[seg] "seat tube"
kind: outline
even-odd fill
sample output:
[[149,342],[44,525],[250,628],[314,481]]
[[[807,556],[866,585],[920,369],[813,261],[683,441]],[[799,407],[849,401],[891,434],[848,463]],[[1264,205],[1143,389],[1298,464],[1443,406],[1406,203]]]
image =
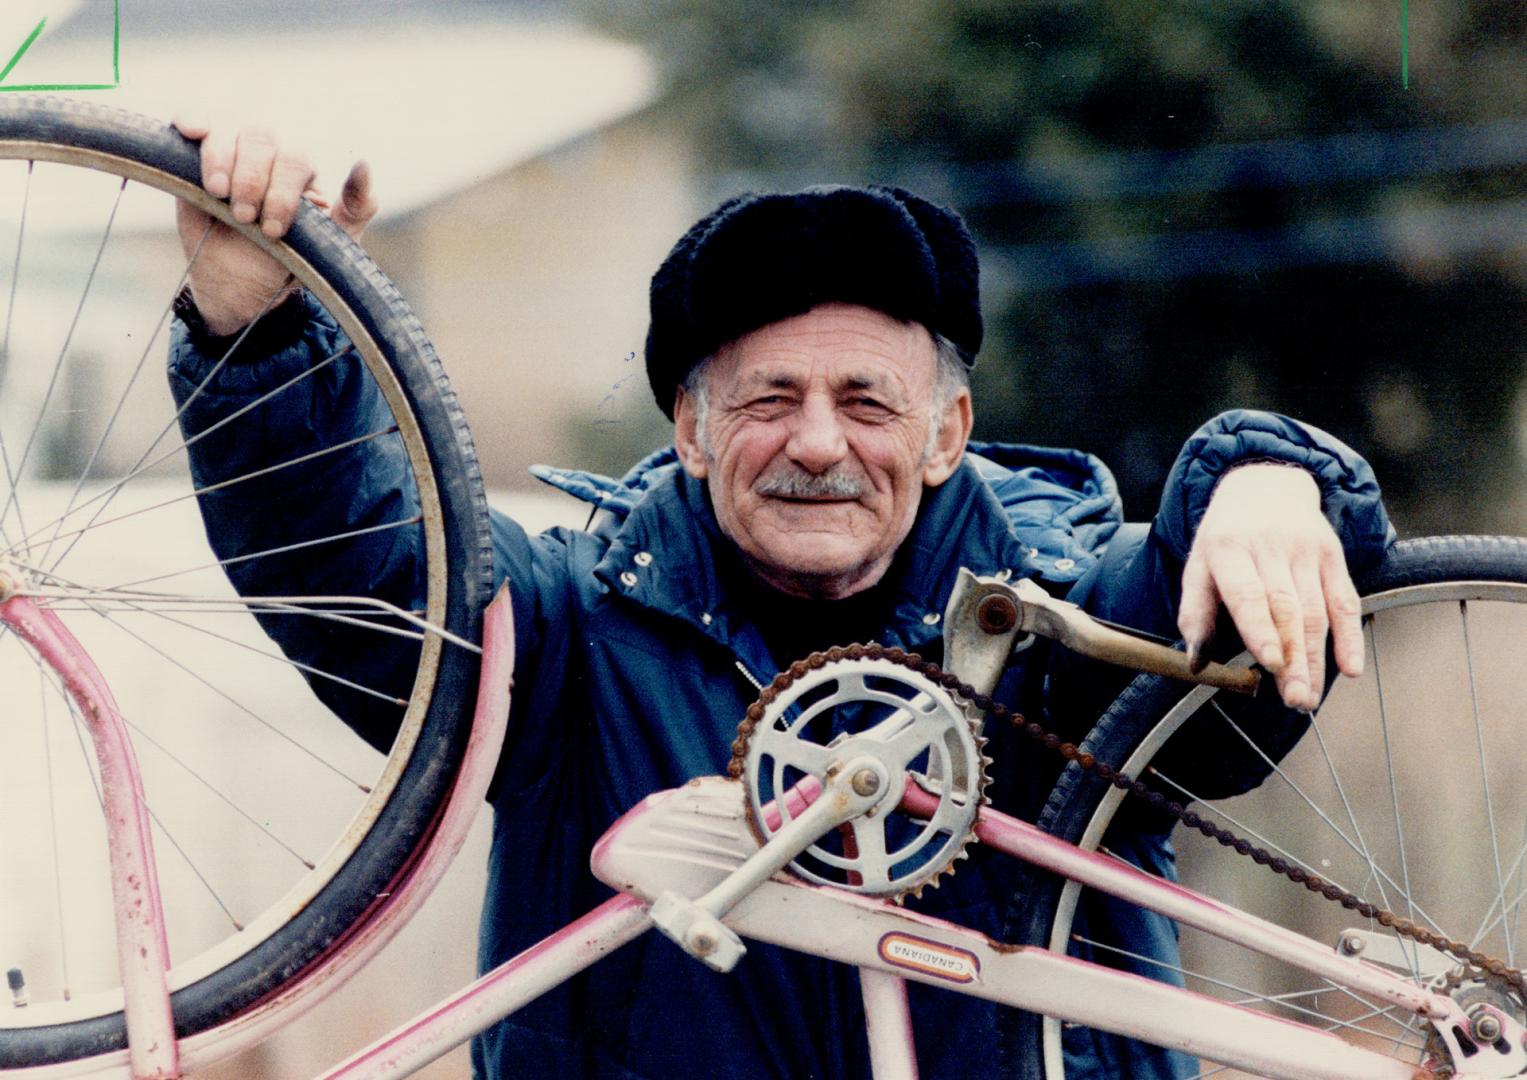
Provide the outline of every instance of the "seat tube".
[[917,1080],[918,1072],[905,981],[898,976],[868,968],[860,968],[859,973],[870,1051],[871,1071],[875,1080]]

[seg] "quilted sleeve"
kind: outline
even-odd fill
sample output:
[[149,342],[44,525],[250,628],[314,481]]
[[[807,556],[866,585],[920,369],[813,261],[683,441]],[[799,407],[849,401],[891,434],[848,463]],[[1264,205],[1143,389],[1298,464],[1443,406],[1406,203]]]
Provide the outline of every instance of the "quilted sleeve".
[[1355,574],[1376,563],[1395,536],[1383,505],[1377,481],[1368,463],[1347,445],[1323,430],[1276,414],[1249,410],[1235,410],[1219,415],[1201,427],[1185,444],[1167,479],[1154,528],[1169,551],[1183,561],[1219,479],[1235,466],[1258,461],[1282,462],[1307,469],[1320,487],[1324,512],[1334,528]]

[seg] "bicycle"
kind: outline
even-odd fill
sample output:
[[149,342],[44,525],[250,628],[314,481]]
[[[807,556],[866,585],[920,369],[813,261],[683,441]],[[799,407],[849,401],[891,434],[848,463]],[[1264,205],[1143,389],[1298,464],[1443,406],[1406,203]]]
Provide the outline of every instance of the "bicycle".
[[[3,351],[6,361],[6,429],[0,451],[8,484],[2,522],[10,587],[68,617],[129,718],[155,783],[189,803],[179,820],[154,820],[161,847],[186,854],[167,870],[174,933],[170,986],[180,1037],[206,1030],[272,994],[347,937],[408,870],[438,819],[470,736],[470,694],[477,678],[477,629],[490,584],[486,508],[469,435],[428,340],[376,265],[310,207],[291,242],[271,248],[344,328],[349,340],[312,378],[363,363],[383,388],[394,415],[367,436],[393,447],[421,494],[417,510],[373,527],[379,538],[404,529],[422,534],[427,554],[416,611],[401,611],[368,595],[239,598],[224,573],[239,566],[211,552],[194,521],[194,501],[217,497],[185,472],[183,440],[238,437],[239,425],[181,435],[161,377],[143,378],[145,364],[161,365],[172,302],[187,277],[187,261],[160,248],[175,199],[187,199],[230,225],[228,210],[200,194],[195,150],[169,128],[108,109],[51,99],[11,99],[0,112],[8,281]],[[7,760],[28,763],[8,776],[13,823],[44,806],[52,857],[12,866],[11,884],[50,899],[35,931],[6,919],[13,995],[31,1000],[1,1021],[0,1068],[66,1060],[127,1045],[114,969],[86,968],[91,957],[111,953],[109,904],[79,911],[70,898],[110,894],[102,867],[82,869],[70,860],[69,828],[84,829],[79,845],[105,845],[100,823],[72,827],[47,784],[19,795],[21,771],[74,784],[76,804],[96,804],[101,785],[53,676],[33,674],[12,633],[13,685],[38,685],[38,716],[7,745]],[[255,620],[276,630],[290,623],[363,640],[404,642],[406,673],[389,685],[288,665]],[[323,703],[345,697],[403,720],[385,761],[357,752]],[[222,763],[189,732],[164,725],[166,700],[205,731],[243,720],[250,757]],[[298,469],[319,467],[345,447],[313,447],[287,455],[284,468],[243,482],[274,485]],[[246,871],[266,884],[238,909],[220,895]],[[227,829],[250,845],[231,860],[208,833]],[[275,753],[274,775],[247,776],[239,765]],[[295,558],[325,537],[308,537],[294,549],[261,553],[264,558]],[[223,363],[237,362],[240,340],[226,344]],[[89,367],[92,356],[126,360]]]
[[[866,999],[878,1032],[871,1044],[878,1075],[913,1075],[900,979],[914,979],[962,992],[1001,993],[1015,1005],[1067,1014],[1073,1021],[1188,1047],[1195,1052],[1283,1076],[1412,1076],[1422,1058],[1460,1067],[1460,1075],[1518,1075],[1524,1066],[1522,993],[1507,975],[1477,973],[1444,950],[1373,932],[1366,919],[1348,916],[1315,933],[1315,943],[1249,922],[1230,910],[1187,898],[1180,891],[1140,882],[1106,855],[1076,855],[1105,850],[1107,825],[1119,811],[1118,788],[1077,764],[1070,765],[1046,807],[1039,827],[1075,845],[1046,840],[1044,833],[981,808],[984,768],[968,701],[979,700],[979,684],[966,696],[951,693],[940,678],[897,656],[846,654],[801,667],[753,716],[737,760],[738,778],[704,782],[649,801],[622,820],[593,855],[602,875],[629,890],[552,941],[479,981],[433,1017],[377,1050],[356,1055],[342,1075],[365,1075],[382,1060],[418,1064],[451,1038],[464,1037],[508,1008],[658,921],[691,952],[718,965],[738,957],[735,933],[784,943],[857,964],[866,971]],[[183,575],[199,583],[198,591],[141,588],[184,568],[165,543],[151,553],[160,564],[125,576],[73,577],[70,569],[121,552],[111,533],[145,517],[178,515],[195,498],[215,497],[215,491],[196,492],[189,477],[173,496],[160,488],[136,503],[115,504],[160,480],[174,466],[155,452],[122,456],[115,443],[138,407],[135,373],[101,427],[28,435],[21,450],[7,443],[3,457],[7,477],[36,478],[36,445],[93,448],[76,459],[78,478],[48,489],[55,464],[32,487],[52,498],[17,494],[15,479],[0,522],[10,554],[8,597],[64,618],[124,705],[123,716],[134,715],[123,682],[134,661],[118,662],[105,638],[125,634],[144,657],[203,653],[201,667],[175,668],[178,692],[215,698],[233,712],[245,712],[246,687],[220,693],[204,688],[205,670],[227,670],[229,655],[245,656],[263,640],[250,615],[271,626],[286,620],[314,620],[325,632],[402,637],[412,642],[409,696],[386,707],[401,709],[411,719],[381,773],[383,783],[345,781],[364,788],[356,822],[338,825],[340,834],[364,833],[353,849],[318,858],[295,857],[305,865],[270,914],[241,919],[227,942],[195,943],[196,956],[173,964],[168,984],[183,1067],[222,1049],[224,1032],[258,1035],[271,1024],[274,1006],[301,1001],[300,987],[322,978],[322,963],[336,952],[344,959],[372,951],[380,934],[373,903],[379,893],[392,894],[411,872],[427,882],[441,856],[419,854],[430,838],[422,823],[442,820],[448,832],[476,806],[493,754],[491,725],[474,737],[462,717],[476,666],[476,613],[486,603],[489,580],[484,506],[468,437],[423,333],[373,263],[308,207],[286,245],[268,245],[309,291],[320,297],[354,344],[324,361],[332,367],[359,360],[386,389],[394,421],[372,437],[396,441],[429,506],[387,527],[425,530],[431,570],[421,611],[401,611],[364,594],[339,597],[239,597],[229,589],[217,558]],[[1368,622],[1372,663],[1393,680],[1395,649],[1408,649],[1401,666],[1444,699],[1482,703],[1464,712],[1465,729],[1477,745],[1483,800],[1467,829],[1448,834],[1451,846],[1460,849],[1483,838],[1483,862],[1495,892],[1487,896],[1447,895],[1434,902],[1416,883],[1408,860],[1379,851],[1375,832],[1328,749],[1337,737],[1323,718],[1343,704],[1336,696],[1295,753],[1314,748],[1317,766],[1338,779],[1333,786],[1351,824],[1332,835],[1359,858],[1356,876],[1320,865],[1332,852],[1302,858],[1291,853],[1269,856],[1336,882],[1372,883],[1384,904],[1403,887],[1413,921],[1456,927],[1460,910],[1473,904],[1481,940],[1514,967],[1515,907],[1520,901],[1523,846],[1505,850],[1496,823],[1523,819],[1515,794],[1491,782],[1493,760],[1512,758],[1489,743],[1504,736],[1483,720],[1492,699],[1483,693],[1469,633],[1509,639],[1527,578],[1527,551],[1514,541],[1457,540],[1405,545],[1373,581]],[[71,368],[93,282],[116,255],[108,246],[119,211],[128,213],[140,185],[193,201],[228,224],[229,214],[199,189],[194,151],[167,129],[102,109],[52,101],[17,101],[0,110],[0,156],[31,164],[17,165],[23,210],[17,221],[4,353],[12,373],[11,356],[40,351],[59,357],[29,391],[44,416]],[[1380,1001],[1359,1024],[1358,1043],[1336,1042],[1317,1031],[1322,1024],[1353,1025],[1349,1017],[1316,1018],[1298,989],[1231,986],[1226,993],[1256,995],[1274,1009],[1290,1003],[1298,1024],[1254,1018],[1224,1005],[1066,961],[1061,956],[1094,899],[1080,886],[1038,878],[1018,946],[1048,945],[1049,950],[1001,945],[901,909],[875,897],[922,886],[953,865],[971,835],[1079,877],[1091,888],[1105,887],[1162,905],[1188,929],[1197,926],[1211,906],[1236,928],[1230,932],[1323,978],[1357,985],[1329,996]],[[77,199],[60,186],[26,187],[30,179],[53,176],[53,165],[107,169],[109,209],[101,238],[84,243],[89,268],[79,298],[64,310],[62,346],[25,322],[25,314],[47,306],[18,291],[29,217],[35,231],[50,197],[58,197],[75,216]],[[81,999],[71,992],[66,1000],[35,1002],[0,1015],[0,1068],[26,1066],[41,1075],[69,1075],[100,1067],[119,1068],[127,1061],[127,1025],[112,991]],[[1203,801],[1215,793],[1172,788],[1170,733],[1207,708],[1234,721],[1233,700],[1201,687],[1183,697],[1180,682],[1147,675],[1110,709],[1075,755],[1091,755],[1134,776],[1145,775],[1141,762],[1159,756],[1162,764],[1150,781],[1173,799]],[[1096,633],[1066,612],[1003,581],[971,583],[963,615],[955,602],[945,621],[951,668],[966,685],[982,682],[972,671],[1001,663],[1028,629],[1073,635]],[[630,856],[644,830],[692,812],[702,806],[727,823],[734,864],[760,858],[743,878]],[[866,698],[876,703],[878,718],[829,751],[811,724],[797,724],[790,709],[861,705]],[[1035,1018],[1027,1022],[1034,1052],[1026,1066],[1032,1076],[1066,1076],[1060,1025]],[[934,824],[908,826],[919,840],[914,854],[892,862],[872,846],[877,826],[864,826],[871,808],[882,823],[894,808],[899,820]],[[331,703],[354,693],[373,701],[393,694],[389,687],[336,684],[331,673],[286,671],[283,677],[304,701],[310,696],[304,681]],[[1466,647],[1457,657],[1436,646],[1397,645],[1399,631],[1410,631],[1438,610]],[[909,714],[926,728],[912,756],[895,767],[875,744]],[[151,356],[183,272],[160,272],[160,322],[134,356]],[[47,719],[61,707],[56,703],[41,711],[45,750],[39,775],[56,773],[52,747],[67,740]],[[1114,638],[1111,646],[1185,674],[1179,658]],[[1036,992],[1005,985],[1012,972],[1065,972]],[[37,997],[49,996],[49,977],[29,962],[23,990]],[[1274,778],[1258,798],[1293,780],[1294,758],[1267,765]],[[155,639],[135,624],[131,634],[119,625],[141,617],[144,623],[176,627],[174,640]],[[304,468],[345,447],[317,447],[293,455],[290,468]],[[1402,723],[1391,689],[1376,712],[1384,730]],[[241,630],[218,629],[198,645],[188,643],[190,629],[228,621],[244,624]],[[1421,659],[1434,660],[1464,680],[1451,686],[1419,667]],[[976,612],[986,597],[1005,597],[1013,609],[1010,617]],[[485,693],[480,701],[485,721],[502,712],[502,698]],[[1121,1011],[1125,1002],[1152,1002],[1154,1011],[1137,1020]],[[46,672],[40,680],[39,701],[61,701]],[[835,799],[858,812],[839,821],[826,815]],[[98,476],[115,454],[120,477],[110,484]],[[105,951],[92,937],[72,950],[76,956]],[[1106,944],[1083,939],[1076,947],[1106,958]],[[314,725],[330,722],[329,708],[313,703]],[[94,803],[96,776],[83,777],[86,803]],[[1386,1045],[1401,1040],[1382,1055],[1364,1048],[1361,1041]],[[1501,692],[1506,701],[1518,700],[1520,688],[1509,682]],[[853,844],[836,838],[840,823],[854,832]],[[797,876],[785,880],[771,875],[791,863]],[[1245,678],[1216,667],[1211,676],[1232,681]],[[408,899],[382,913],[406,917]],[[479,1013],[471,1024],[452,1019],[462,1010]],[[979,660],[956,659],[967,646],[982,655]],[[1203,962],[1220,971],[1227,962],[1208,954]],[[1435,702],[1427,716],[1454,715]],[[71,245],[57,240],[48,249],[54,256]],[[51,516],[38,517],[34,508],[52,503]],[[1435,758],[1428,740],[1421,755],[1429,765]],[[504,650],[495,643],[488,648],[501,664]],[[754,828],[775,842],[760,847]],[[907,765],[925,779],[907,781]],[[1518,672],[1491,669],[1493,674],[1517,678]],[[1468,873],[1441,874],[1445,884]],[[281,549],[264,557],[288,557],[293,552]],[[503,691],[501,674],[487,684]],[[160,220],[169,219],[162,205],[153,211]],[[1342,690],[1344,698],[1373,692]],[[1251,816],[1235,812],[1227,824]],[[724,893],[696,900],[717,887]],[[39,891],[63,891],[61,882]],[[779,909],[797,913],[782,920]]]

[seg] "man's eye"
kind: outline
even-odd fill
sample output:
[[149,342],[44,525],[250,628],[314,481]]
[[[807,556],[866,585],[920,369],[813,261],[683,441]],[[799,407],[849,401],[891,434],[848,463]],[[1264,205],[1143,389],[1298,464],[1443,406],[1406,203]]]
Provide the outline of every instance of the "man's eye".
[[746,411],[756,414],[771,415],[779,414],[790,407],[791,402],[788,396],[781,394],[767,394],[750,399],[744,407]]

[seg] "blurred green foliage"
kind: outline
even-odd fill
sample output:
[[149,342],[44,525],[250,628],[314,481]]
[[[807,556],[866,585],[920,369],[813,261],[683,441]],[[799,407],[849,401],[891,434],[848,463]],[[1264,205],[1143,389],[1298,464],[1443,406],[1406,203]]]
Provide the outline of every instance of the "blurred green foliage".
[[691,136],[718,199],[739,190],[829,181],[892,180],[964,212],[983,248],[988,341],[976,372],[977,436],[1076,446],[1098,453],[1117,471],[1132,515],[1148,514],[1161,478],[1184,437],[1213,411],[1238,404],[1280,410],[1327,427],[1367,453],[1408,530],[1527,528],[1527,513],[1514,493],[1523,476],[1519,398],[1527,323],[1527,5],[1484,0],[1410,4],[1408,90],[1401,85],[1400,5],[1327,0],[1122,0],[1108,4],[1025,0],[815,0],[744,4],[729,0],[582,0],[581,8],[607,31],[642,42],[661,59],[673,84],[666,113]]

